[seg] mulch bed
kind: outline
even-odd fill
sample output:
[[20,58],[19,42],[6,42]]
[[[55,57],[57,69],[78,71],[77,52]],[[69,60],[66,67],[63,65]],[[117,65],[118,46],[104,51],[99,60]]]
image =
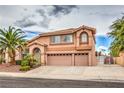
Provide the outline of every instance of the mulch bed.
[[20,69],[20,66],[18,65],[12,65],[4,64],[0,64],[0,72],[22,72],[18,69]]

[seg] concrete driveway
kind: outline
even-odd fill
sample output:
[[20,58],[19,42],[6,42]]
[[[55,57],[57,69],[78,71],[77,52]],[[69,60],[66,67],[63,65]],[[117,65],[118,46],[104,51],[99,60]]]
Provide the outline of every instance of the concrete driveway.
[[73,66],[74,67],[70,66],[43,66],[38,68],[30,71],[24,74],[27,74],[28,78],[30,75],[31,77],[42,78],[57,79],[65,79],[80,80],[124,80],[124,67],[122,67],[118,65],[99,65],[97,66],[87,67],[86,65],[85,67],[83,66],[84,67],[78,66],[79,67]]

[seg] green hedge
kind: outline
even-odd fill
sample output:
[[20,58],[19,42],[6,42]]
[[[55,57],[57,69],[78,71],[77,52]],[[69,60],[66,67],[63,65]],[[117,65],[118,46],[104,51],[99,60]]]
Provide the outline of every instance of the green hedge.
[[21,62],[21,66],[29,66],[30,64],[28,60],[22,60]]
[[30,66],[21,66],[20,71],[26,71],[30,70]]

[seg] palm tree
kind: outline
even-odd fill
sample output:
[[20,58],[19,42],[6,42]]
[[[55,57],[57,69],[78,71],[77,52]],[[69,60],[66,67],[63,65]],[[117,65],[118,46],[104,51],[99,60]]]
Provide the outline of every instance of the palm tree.
[[110,49],[110,51],[111,49],[110,54],[114,56],[118,56],[120,51],[123,51],[124,49],[124,15],[122,18],[118,19],[115,21],[113,23],[110,27],[110,30],[111,28],[112,32],[108,33],[111,38],[113,38],[113,42],[111,44]]
[[25,36],[24,33],[21,29],[17,29],[13,27],[9,26],[9,28],[7,29],[0,29],[0,48],[6,51],[6,54],[7,52],[10,58],[10,62],[11,64],[15,64],[15,61],[16,51],[19,51],[19,49],[23,49],[25,44],[25,38],[24,40]]

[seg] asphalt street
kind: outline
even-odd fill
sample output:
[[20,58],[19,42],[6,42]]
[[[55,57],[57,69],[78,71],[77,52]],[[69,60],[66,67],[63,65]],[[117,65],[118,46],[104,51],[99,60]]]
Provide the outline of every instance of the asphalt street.
[[44,79],[28,78],[24,78],[8,77],[0,77],[0,87],[3,88],[124,88],[124,82],[106,82],[94,81],[90,81],[74,80],[66,80],[50,79]]

